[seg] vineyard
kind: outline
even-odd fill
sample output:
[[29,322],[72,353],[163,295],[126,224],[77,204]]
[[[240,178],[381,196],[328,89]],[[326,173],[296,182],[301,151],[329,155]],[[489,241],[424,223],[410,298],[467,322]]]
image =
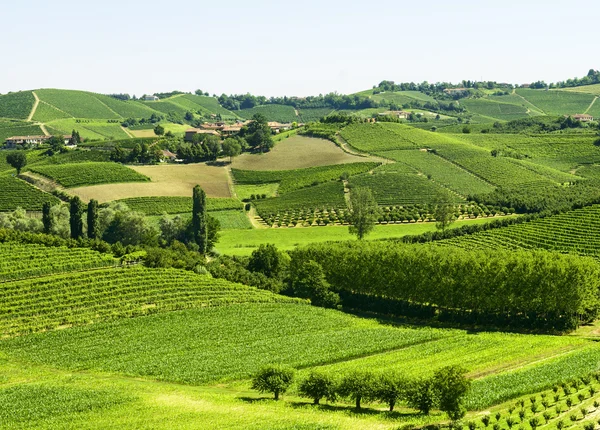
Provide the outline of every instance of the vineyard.
[[294,299],[277,296],[269,292],[190,272],[172,269],[149,269],[140,267],[118,269],[113,268],[53,275],[41,278],[7,282],[3,283],[0,293],[0,334],[11,335],[55,329],[61,326],[82,325],[120,318],[126,318],[183,309],[239,303],[266,302],[293,302]]
[[67,164],[58,165],[34,167],[30,170],[54,180],[63,186],[68,188],[75,187],[111,183],[134,182],[149,181],[149,178],[142,175],[129,168],[117,163],[106,163],[91,162],[87,163]]
[[343,175],[348,177],[354,175],[367,172],[377,167],[380,163],[374,163],[352,163],[337,165],[314,167],[302,169],[275,171],[242,170],[236,169],[232,169],[232,173],[236,184],[265,184],[279,182],[280,184],[278,191],[280,195],[321,183],[339,179]]
[[26,210],[41,210],[43,202],[58,203],[58,199],[52,195],[41,191],[26,182],[11,176],[0,176],[0,188],[2,191],[0,194],[0,211],[4,212],[8,211],[12,211],[19,207]]
[[487,117],[493,120],[509,121],[511,120],[529,117],[527,110],[525,107],[514,104],[499,102],[482,98],[480,99],[466,99],[461,101],[461,105],[467,108],[470,112]]
[[516,90],[516,93],[524,98],[529,102],[548,115],[571,115],[585,112],[595,97],[590,94],[564,91],[550,90],[550,91],[520,88]]
[[[118,200],[116,202],[125,204],[134,211],[142,213],[146,215],[160,215],[164,213],[171,214],[192,213],[192,197],[137,197]],[[243,205],[239,200],[232,198],[207,198],[207,211],[243,210]]]
[[4,142],[8,138],[14,136],[24,136],[43,135],[41,128],[37,125],[32,125],[31,123],[16,121],[0,121],[0,142]]
[[566,253],[590,256],[600,259],[600,206],[595,205],[565,213],[521,224],[460,237],[439,242],[440,244],[467,249],[478,248],[501,249],[546,249]]
[[234,111],[235,114],[244,119],[251,119],[255,114],[259,113],[264,115],[268,121],[273,121],[283,123],[299,122],[300,118],[296,115],[296,111],[293,106],[273,104],[268,104],[266,105],[261,105],[251,108]]
[[49,122],[58,120],[62,119],[71,118],[70,115],[43,101],[40,101],[32,119],[35,121],[44,122]]
[[16,92],[11,94],[0,95],[0,117],[4,118],[19,119],[27,119],[33,107],[35,100],[32,92]]
[[346,142],[356,149],[365,152],[372,152],[377,153],[381,151],[401,149],[418,149],[419,147],[411,140],[391,131],[385,124],[377,123],[369,123],[367,124],[352,124],[341,130],[340,134]]
[[330,108],[304,108],[299,111],[301,122],[306,123],[315,121],[319,121],[322,118],[332,113],[334,111]]
[[92,93],[82,91],[62,90],[48,89],[35,90],[40,100],[65,113],[72,117],[79,118],[110,119],[118,119],[121,117],[114,112],[107,106],[95,97]]
[[111,256],[84,248],[48,247],[40,245],[6,242],[0,244],[0,253],[4,257],[0,261],[0,282],[22,279],[60,273],[81,271],[89,269],[116,265],[116,260]]

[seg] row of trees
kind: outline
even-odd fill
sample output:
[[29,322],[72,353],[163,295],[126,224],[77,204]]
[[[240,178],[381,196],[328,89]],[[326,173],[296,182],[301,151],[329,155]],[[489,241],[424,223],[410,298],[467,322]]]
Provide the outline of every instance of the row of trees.
[[[356,409],[361,409],[362,402],[378,402],[388,405],[389,411],[393,411],[396,404],[404,401],[408,406],[427,414],[435,407],[447,413],[452,421],[457,421],[465,415],[464,399],[470,388],[471,381],[465,377],[466,370],[458,366],[448,366],[437,370],[431,378],[404,378],[393,372],[388,372],[378,375],[369,372],[357,371],[346,374],[339,380],[330,374],[314,370],[305,378],[298,383],[297,391],[300,396],[308,398],[317,406],[323,398],[332,403],[341,398],[354,401]],[[276,401],[289,389],[294,381],[295,371],[291,368],[279,365],[268,365],[257,372],[252,379],[252,388],[262,393],[272,393]]]

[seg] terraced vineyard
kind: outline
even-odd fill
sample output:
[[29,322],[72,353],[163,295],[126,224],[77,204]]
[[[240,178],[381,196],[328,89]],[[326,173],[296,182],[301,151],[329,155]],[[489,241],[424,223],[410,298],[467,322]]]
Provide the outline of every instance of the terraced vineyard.
[[[164,213],[171,214],[192,213],[192,197],[137,197],[118,200],[115,202],[121,202],[125,204],[134,211],[143,213],[147,215],[160,215]],[[239,200],[232,198],[207,198],[207,211],[243,210],[243,205]]]
[[94,268],[98,268],[115,265],[116,261],[112,256],[83,248],[49,247],[40,245],[6,242],[0,244],[0,253],[3,257],[0,261],[0,282],[68,272],[75,272]]
[[55,181],[67,188],[109,183],[134,182],[150,181],[148,178],[118,163],[97,163],[91,162],[89,163],[65,164],[61,165],[32,167],[31,171],[38,173]]
[[338,179],[343,175],[350,176],[370,171],[381,163],[368,162],[370,163],[352,163],[337,165],[314,167],[302,169],[275,171],[268,171],[246,170],[232,169],[232,173],[236,184],[263,184],[279,182],[278,194],[283,194],[313,185]]
[[380,205],[405,205],[421,203],[433,203],[440,195],[444,194],[457,203],[463,201],[460,197],[447,191],[447,190],[422,176],[416,175],[388,172],[390,173],[379,173],[371,175],[361,175],[351,178],[349,182],[354,187],[365,187],[370,188],[376,201]]
[[297,300],[274,295],[269,292],[190,272],[172,269],[149,269],[141,267],[108,269],[52,275],[41,278],[7,282],[3,284],[0,290],[0,334],[10,335],[47,330],[66,325],[77,325],[175,310],[237,303],[268,302],[293,302]]
[[596,205],[526,223],[478,233],[439,242],[440,245],[455,246],[466,249],[480,248],[529,249],[539,248],[600,258],[600,206]]
[[24,181],[11,176],[0,176],[0,190],[2,190],[0,194],[0,211],[11,211],[19,207],[26,210],[41,210],[44,202],[49,202],[53,204],[60,202],[57,198],[50,194],[43,192]]

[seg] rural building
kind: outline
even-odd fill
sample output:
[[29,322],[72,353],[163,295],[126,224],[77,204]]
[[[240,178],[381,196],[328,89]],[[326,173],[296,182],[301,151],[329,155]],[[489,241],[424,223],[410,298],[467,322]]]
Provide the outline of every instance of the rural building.
[[149,95],[145,95],[144,98],[145,101],[158,101],[159,99],[159,97],[153,95],[147,96]]
[[268,125],[271,130],[275,133],[279,133],[281,131],[290,130],[293,126],[289,123],[285,124],[277,122],[268,122]]
[[[44,143],[49,140],[52,136],[39,135],[37,136],[13,136],[6,139],[5,144],[6,148],[13,148],[19,145],[38,145]],[[64,141],[66,145],[71,141],[72,136],[68,135],[69,136],[64,136]]]
[[594,120],[594,119],[591,115],[587,114],[578,114],[571,116],[574,118],[572,119],[578,120],[582,122],[590,122]]
[[163,161],[169,161],[173,162],[176,161],[177,157],[178,156],[174,153],[168,150],[162,150],[162,157]]
[[409,118],[411,113],[410,112],[402,111],[385,111],[387,112],[379,113],[380,116],[393,116],[402,119],[407,119]]
[[191,129],[186,130],[184,140],[186,142],[191,142],[194,140],[194,136],[203,134],[206,135],[214,135],[220,137],[220,133],[214,130],[202,129],[193,128]]
[[232,125],[230,126],[224,126],[221,130],[221,131],[223,134],[228,136],[233,135],[239,133],[242,127],[243,126],[237,125]]

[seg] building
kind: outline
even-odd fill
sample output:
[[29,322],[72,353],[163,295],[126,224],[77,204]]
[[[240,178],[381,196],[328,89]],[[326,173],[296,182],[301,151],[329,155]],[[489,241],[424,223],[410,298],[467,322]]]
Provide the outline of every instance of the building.
[[385,111],[387,112],[380,113],[377,115],[384,116],[393,116],[402,119],[407,119],[409,118],[411,114],[410,112],[402,111]]
[[594,119],[591,115],[587,114],[575,114],[577,115],[572,115],[573,119],[578,120],[582,122],[590,122],[594,120]]
[[145,101],[158,101],[159,99],[159,97],[152,95],[145,95],[144,98]]
[[240,131],[242,127],[241,125],[233,125],[229,126],[224,126],[221,130],[222,134],[228,136],[234,135],[240,132]]
[[186,142],[193,142],[194,140],[194,136],[199,135],[214,135],[218,137],[220,137],[220,133],[214,130],[206,129],[201,129],[194,128],[186,130],[184,140]]
[[[13,148],[19,145],[39,145],[49,140],[52,136],[39,135],[37,136],[13,136],[6,139],[5,144],[6,148]],[[72,136],[68,135],[69,136],[63,136],[65,145],[69,144]]]
[[177,157],[178,156],[174,153],[168,150],[162,150],[162,160],[165,161],[169,161],[173,162],[176,161]]
[[268,122],[269,127],[274,133],[278,133],[282,131],[290,130],[293,126],[289,123],[283,124],[284,123],[274,122]]

